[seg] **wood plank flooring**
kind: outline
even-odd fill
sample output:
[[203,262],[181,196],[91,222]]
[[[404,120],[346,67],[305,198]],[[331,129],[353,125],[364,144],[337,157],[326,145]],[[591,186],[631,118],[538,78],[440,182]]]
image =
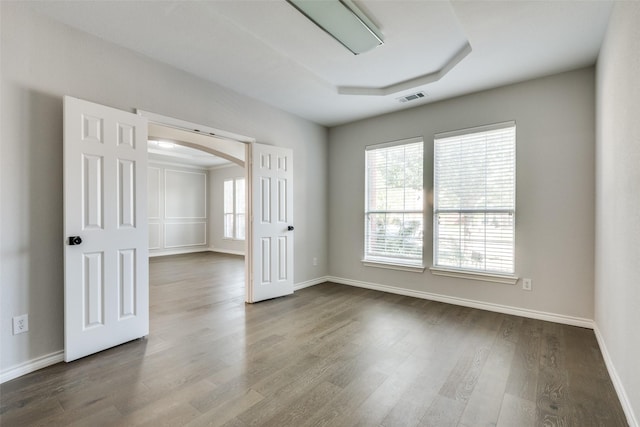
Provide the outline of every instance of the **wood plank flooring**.
[[69,364],[61,363],[0,385],[0,425],[5,426],[333,426],[627,426],[625,418],[604,364],[594,333],[590,330],[329,283],[298,291],[292,296],[250,305],[245,305],[243,261],[240,257],[206,253],[154,258],[150,262],[151,335]]

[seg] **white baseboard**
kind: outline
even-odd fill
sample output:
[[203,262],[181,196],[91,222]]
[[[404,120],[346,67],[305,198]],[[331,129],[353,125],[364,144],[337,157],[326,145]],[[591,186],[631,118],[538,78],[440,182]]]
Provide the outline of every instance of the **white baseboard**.
[[207,252],[213,252],[244,256],[244,251],[231,250],[219,248],[209,247],[200,247],[196,248],[192,248],[169,250],[164,250],[160,252],[149,252],[149,257],[153,257],[184,254],[190,253]]
[[208,251],[214,252],[227,254],[244,256],[244,251],[233,250],[218,248],[212,247],[208,247]]
[[326,280],[336,283],[386,292],[419,298],[490,311],[564,324],[593,329],[593,320],[589,319],[570,316],[497,304],[455,297],[421,291],[418,291],[397,287],[330,276]]
[[317,285],[329,281],[329,279],[326,275],[322,277],[294,284],[294,291],[300,290],[309,287]]
[[634,413],[633,407],[616,370],[607,348],[605,341],[596,323],[594,321],[594,332],[609,374],[624,411],[628,423],[630,427],[640,427],[640,423]]
[[178,249],[162,250],[158,252],[149,251],[149,257],[153,257],[164,256],[184,254],[192,253],[205,252],[209,251],[209,247],[198,247],[194,248],[188,248]]
[[0,375],[0,384],[49,366],[64,361],[64,352],[62,350],[27,361],[1,372]]

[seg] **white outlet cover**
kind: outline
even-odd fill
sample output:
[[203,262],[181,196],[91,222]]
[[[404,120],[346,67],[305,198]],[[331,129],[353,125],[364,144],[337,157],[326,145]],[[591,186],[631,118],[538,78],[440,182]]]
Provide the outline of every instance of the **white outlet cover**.
[[22,315],[13,317],[13,334],[15,335],[27,332],[29,329],[28,318],[28,314],[24,314]]

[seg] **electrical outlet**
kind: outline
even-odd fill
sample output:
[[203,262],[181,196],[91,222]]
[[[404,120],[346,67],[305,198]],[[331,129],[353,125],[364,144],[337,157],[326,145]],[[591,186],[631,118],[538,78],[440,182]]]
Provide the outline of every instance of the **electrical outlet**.
[[318,264],[318,258],[316,257],[314,257],[312,261],[313,265],[313,266],[317,266]]
[[522,289],[528,291],[532,291],[532,280],[529,278],[523,278],[522,287]]
[[13,334],[15,335],[27,332],[29,329],[28,318],[28,314],[25,314],[13,317]]

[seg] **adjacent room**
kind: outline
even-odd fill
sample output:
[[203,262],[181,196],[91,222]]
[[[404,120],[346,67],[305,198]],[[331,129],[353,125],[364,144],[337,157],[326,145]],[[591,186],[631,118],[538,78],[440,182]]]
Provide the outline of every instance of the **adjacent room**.
[[[239,146],[235,153],[219,146],[209,152],[193,147],[199,136],[161,126],[154,125],[149,127],[147,178],[147,211],[149,234],[149,256],[160,256],[208,251],[244,256],[245,248],[245,177],[244,156],[235,157],[237,152],[244,153],[244,144],[240,142],[232,143]],[[211,144],[217,143],[214,137],[207,136]],[[217,153],[226,157],[221,157],[211,153]]]
[[640,220],[640,2],[631,1],[399,1],[383,0],[165,1],[53,1],[0,1],[1,38],[0,243],[0,425],[449,426],[640,426],[640,287]]

